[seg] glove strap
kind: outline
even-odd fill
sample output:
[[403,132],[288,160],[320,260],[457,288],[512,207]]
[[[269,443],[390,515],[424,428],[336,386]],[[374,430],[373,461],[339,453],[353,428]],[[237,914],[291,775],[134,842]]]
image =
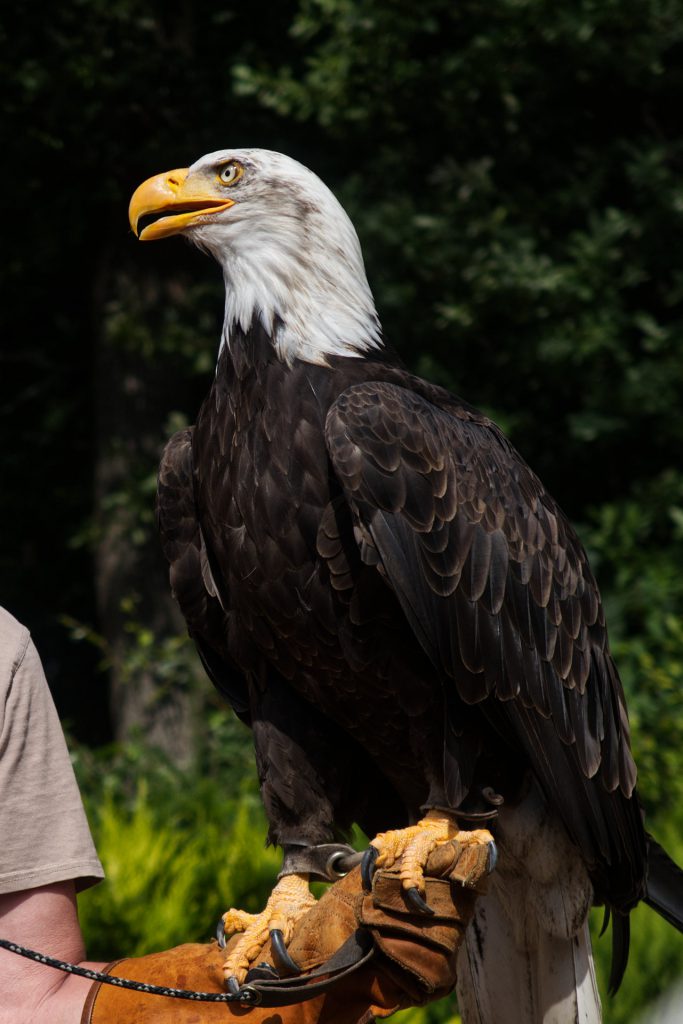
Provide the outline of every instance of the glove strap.
[[[92,1024],[92,1015],[97,995],[101,985],[101,981],[90,986],[83,1009],[80,1024]],[[107,975],[117,966],[125,960],[125,958],[121,958],[110,962],[103,967],[99,973]]]
[[283,1007],[306,1001],[324,993],[329,989],[356,972],[370,961],[376,951],[372,936],[366,929],[360,928],[353,933],[329,960],[313,971],[303,976],[281,979],[259,979],[244,985],[240,990],[240,994],[244,993],[248,1005],[269,1008]]
[[[233,996],[225,994],[223,1001],[251,1007],[260,1006],[268,1009],[288,1006],[310,1000],[322,994],[367,964],[374,954],[375,948],[372,936],[364,929],[357,929],[328,961],[315,970],[305,975],[282,979],[266,977],[258,978],[244,985]],[[92,1015],[99,987],[109,979],[104,979],[93,985],[88,994],[81,1018],[81,1024],[92,1024]],[[100,975],[107,974],[125,960],[117,960],[107,965]],[[117,976],[112,978],[112,983],[120,986],[120,980]],[[129,987],[137,987],[138,983],[128,982]]]

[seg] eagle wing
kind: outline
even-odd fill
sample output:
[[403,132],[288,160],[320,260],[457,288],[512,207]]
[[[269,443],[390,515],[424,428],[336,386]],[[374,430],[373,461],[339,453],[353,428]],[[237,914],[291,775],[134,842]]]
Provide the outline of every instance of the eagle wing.
[[[632,799],[635,777],[623,691],[609,649],[599,592],[582,545],[561,511],[497,426],[436,387],[426,396],[393,383],[371,382],[350,387],[337,398],[326,419],[326,441],[334,469],[351,507],[362,558],[377,567],[395,593],[413,633],[436,668],[447,692],[455,690],[462,703],[478,707],[486,719],[527,760],[584,856],[600,888],[614,894],[614,903],[629,903],[642,894],[642,844],[637,801]],[[458,713],[449,700],[450,715]]]
[[224,695],[240,718],[248,723],[249,699],[246,679],[228,654],[227,643],[229,632],[228,614],[224,607],[209,562],[208,552],[197,513],[195,498],[192,449],[193,431],[191,427],[175,433],[165,446],[159,470],[157,496],[157,519],[163,552],[168,561],[171,587],[186,620],[189,634],[194,641],[205,669],[215,685]]

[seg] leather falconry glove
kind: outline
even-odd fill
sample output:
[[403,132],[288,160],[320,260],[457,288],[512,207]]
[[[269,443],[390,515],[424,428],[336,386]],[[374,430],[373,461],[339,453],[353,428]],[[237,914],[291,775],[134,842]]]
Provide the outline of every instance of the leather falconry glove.
[[[434,850],[427,863],[424,896],[434,914],[417,914],[406,901],[397,870],[377,870],[370,893],[364,892],[358,867],[332,886],[298,923],[287,951],[302,971],[277,980],[274,970],[265,967],[251,973],[262,976],[261,991],[266,993],[262,1005],[199,1002],[128,990],[97,982],[89,992],[81,1024],[225,1024],[226,1020],[242,1020],[247,1024],[365,1024],[409,1006],[420,1005],[449,994],[456,984],[456,955],[473,912],[477,894],[483,892],[489,868],[487,846],[462,846],[455,840]],[[215,944],[187,944],[159,953],[119,961],[107,968],[110,975],[158,985],[218,993],[224,991],[223,965],[226,952]],[[264,962],[274,964],[269,945],[264,948]],[[309,985],[318,993],[310,998]]]

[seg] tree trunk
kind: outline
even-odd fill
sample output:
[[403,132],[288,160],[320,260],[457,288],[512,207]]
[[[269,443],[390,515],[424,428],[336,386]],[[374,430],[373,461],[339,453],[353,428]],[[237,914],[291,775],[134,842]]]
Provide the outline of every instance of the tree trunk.
[[[178,652],[171,638],[185,635],[185,624],[170,592],[167,567],[160,550],[153,515],[156,472],[166,436],[164,428],[170,409],[179,407],[186,396],[179,395],[179,378],[167,360],[145,344],[144,314],[160,306],[158,287],[123,273],[111,274],[106,263],[101,270],[94,300],[97,319],[95,374],[97,449],[95,472],[96,541],[95,545],[96,595],[100,625],[110,658],[111,708],[116,740],[123,741],[139,734],[178,764],[187,764],[193,755],[194,725],[202,688],[196,685],[198,662],[194,651]],[[174,283],[175,300],[182,285]]]

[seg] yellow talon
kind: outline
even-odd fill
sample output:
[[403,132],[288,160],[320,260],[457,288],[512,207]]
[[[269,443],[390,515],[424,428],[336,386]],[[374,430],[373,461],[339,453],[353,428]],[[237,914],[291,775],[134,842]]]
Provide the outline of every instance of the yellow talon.
[[315,904],[316,900],[309,890],[307,874],[291,874],[280,879],[273,890],[263,911],[258,914],[251,914],[241,910],[232,908],[225,913],[223,920],[226,934],[242,933],[242,937],[231,946],[229,954],[223,966],[225,979],[235,978],[240,985],[244,982],[249,969],[258,961],[260,953],[269,938],[271,930],[280,929],[286,945],[291,939],[295,923]]
[[424,869],[430,854],[437,846],[456,840],[463,846],[474,845],[487,845],[494,841],[491,833],[485,829],[470,831],[460,831],[456,819],[442,811],[430,810],[423,819],[408,828],[378,834],[370,843],[379,851],[376,863],[377,868],[390,868],[400,859],[399,875],[401,879],[402,888],[406,890],[416,888],[420,894],[424,894]]

